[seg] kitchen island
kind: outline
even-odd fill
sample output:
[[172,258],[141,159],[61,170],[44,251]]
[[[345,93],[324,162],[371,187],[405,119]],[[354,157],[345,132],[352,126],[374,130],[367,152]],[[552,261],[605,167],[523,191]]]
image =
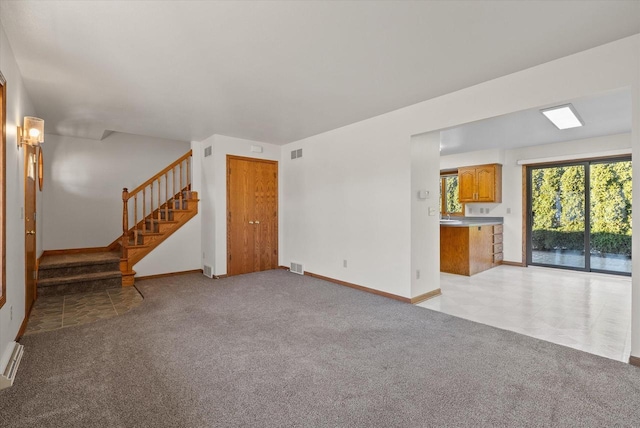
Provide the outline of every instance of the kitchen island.
[[440,223],[440,258],[441,272],[470,276],[501,264],[503,257],[503,219],[495,217],[482,217],[478,218],[468,217],[463,217],[456,219],[443,219]]

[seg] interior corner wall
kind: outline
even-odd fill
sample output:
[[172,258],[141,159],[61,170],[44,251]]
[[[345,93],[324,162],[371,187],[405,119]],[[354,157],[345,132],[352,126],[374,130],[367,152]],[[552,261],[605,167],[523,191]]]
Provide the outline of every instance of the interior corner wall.
[[439,169],[440,159],[439,153],[440,145],[440,131],[411,137],[411,293],[410,297],[414,298],[440,288],[440,237],[439,214],[440,179]]
[[[290,260],[305,263],[305,269],[318,274],[407,297],[410,286],[411,211],[406,197],[410,184],[410,136],[443,129],[475,121],[637,85],[639,80],[640,34],[607,44],[366,120],[291,143],[283,147],[282,170],[284,178],[284,242],[281,246],[281,259],[286,265]],[[288,152],[298,148],[303,148],[304,158],[290,161]],[[348,260],[348,268],[343,268],[343,260]],[[437,235],[426,237],[435,240]]]
[[[280,155],[281,147],[277,145],[214,134],[199,143],[199,150],[203,153],[206,148],[211,147],[212,155],[206,157],[202,156],[200,161],[201,173],[201,193],[200,197],[201,221],[201,237],[202,259],[203,264],[213,267],[213,274],[218,275],[226,275],[227,271],[227,166],[227,155],[231,155],[252,158],[280,161]],[[279,165],[278,181],[279,193],[279,242],[282,242],[282,222],[281,197],[282,181],[281,166]],[[252,147],[260,147],[262,152],[252,151]]]
[[50,250],[107,246],[122,234],[122,188],[132,190],[187,152],[190,148],[190,142],[177,141],[115,132],[102,140],[95,140],[47,134],[43,146],[45,166],[45,178],[43,194],[43,201],[45,216],[41,217],[44,228],[43,245],[45,250]]
[[[24,220],[22,215],[24,204],[24,150],[17,148],[17,126],[21,126],[24,115],[37,115],[24,86],[21,74],[5,33],[0,22],[0,71],[6,80],[6,173],[6,181],[1,184],[6,186],[6,302],[0,309],[0,368],[4,368],[4,364],[8,358],[9,345],[16,337],[25,316],[25,283]],[[42,231],[42,226],[38,224],[38,232]],[[42,248],[37,248],[39,254]]]
[[[503,164],[502,185],[502,203],[469,203],[465,205],[465,215],[477,217],[504,217],[504,258],[506,262],[523,263],[523,194],[522,167],[517,161],[533,160],[552,157],[563,158],[567,160],[593,157],[604,151],[618,151],[631,153],[631,133],[626,133],[585,139],[506,150],[478,151],[442,156],[440,160],[441,169],[449,169],[465,166],[490,163],[499,163]],[[484,208],[484,213],[480,213],[480,208]]]

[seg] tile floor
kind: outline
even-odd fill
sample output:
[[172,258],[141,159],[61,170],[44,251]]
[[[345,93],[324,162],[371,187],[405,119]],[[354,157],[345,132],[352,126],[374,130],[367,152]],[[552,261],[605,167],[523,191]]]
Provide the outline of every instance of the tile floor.
[[552,268],[500,266],[470,277],[441,273],[442,295],[419,304],[419,306],[570,347],[616,360],[627,362],[630,354],[631,295],[631,278],[613,275],[577,272]]
[[100,319],[109,318],[120,315],[141,304],[144,299],[135,287],[123,287],[100,291],[59,296],[44,296],[37,299],[32,310],[26,330],[25,335],[48,331],[93,322]]

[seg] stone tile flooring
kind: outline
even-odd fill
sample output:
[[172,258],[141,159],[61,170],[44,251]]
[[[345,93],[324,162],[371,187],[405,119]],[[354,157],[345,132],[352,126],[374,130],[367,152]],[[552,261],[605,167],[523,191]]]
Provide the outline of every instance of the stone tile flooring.
[[44,296],[37,299],[31,312],[25,335],[58,329],[93,322],[97,320],[118,316],[141,304],[144,299],[135,287],[122,287],[102,291],[74,294],[63,296]]
[[503,265],[470,277],[441,273],[441,295],[419,304],[419,306],[566,346],[627,363],[630,354],[631,302],[631,277],[536,267],[523,268]]

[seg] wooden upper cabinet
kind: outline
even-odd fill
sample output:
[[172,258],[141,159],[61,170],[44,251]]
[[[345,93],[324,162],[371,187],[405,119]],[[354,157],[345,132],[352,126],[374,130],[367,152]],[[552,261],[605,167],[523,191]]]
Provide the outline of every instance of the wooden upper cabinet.
[[491,164],[487,165],[463,167],[458,169],[459,189],[459,201],[467,203],[472,202],[502,202],[502,165],[498,164]]
[[458,171],[458,182],[459,202],[465,202],[474,201],[475,194],[476,190],[476,174],[474,168],[460,168]]

